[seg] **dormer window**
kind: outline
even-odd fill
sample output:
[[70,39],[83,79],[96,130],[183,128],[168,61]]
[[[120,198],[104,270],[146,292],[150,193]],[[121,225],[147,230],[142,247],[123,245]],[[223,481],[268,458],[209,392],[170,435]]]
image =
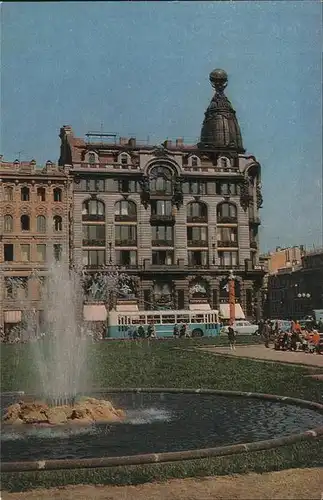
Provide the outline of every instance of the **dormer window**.
[[95,164],[96,162],[96,154],[93,152],[89,152],[88,155],[88,163],[91,164]]
[[198,156],[194,155],[192,155],[191,157],[190,155],[188,162],[189,166],[196,167],[200,166],[200,160]]
[[122,153],[120,156],[120,160],[119,160],[122,165],[128,165],[129,161],[129,155],[126,153]]
[[230,158],[224,157],[223,157],[219,158],[220,169],[221,168],[229,168],[231,167],[231,163],[229,159]]

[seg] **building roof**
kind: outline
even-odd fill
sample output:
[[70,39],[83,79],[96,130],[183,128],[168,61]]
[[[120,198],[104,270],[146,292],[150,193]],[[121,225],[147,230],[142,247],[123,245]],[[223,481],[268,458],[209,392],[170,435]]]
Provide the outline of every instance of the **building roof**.
[[224,90],[227,85],[228,79],[226,72],[220,69],[213,70],[209,76],[212,85],[215,89],[215,93],[205,113],[205,117],[203,122],[199,147],[202,149],[232,149],[239,152],[244,152],[240,128],[237,120],[235,111],[231,103],[224,93]]

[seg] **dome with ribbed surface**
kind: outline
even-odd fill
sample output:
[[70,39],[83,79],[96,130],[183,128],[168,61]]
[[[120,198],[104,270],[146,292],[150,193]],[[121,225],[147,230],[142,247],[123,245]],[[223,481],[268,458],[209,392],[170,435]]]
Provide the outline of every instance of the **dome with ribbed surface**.
[[224,93],[228,80],[227,74],[224,70],[216,69],[210,73],[210,81],[215,90],[215,93],[206,111],[201,133],[199,148],[204,149],[230,149],[239,152],[244,152],[241,134],[235,111],[230,102]]

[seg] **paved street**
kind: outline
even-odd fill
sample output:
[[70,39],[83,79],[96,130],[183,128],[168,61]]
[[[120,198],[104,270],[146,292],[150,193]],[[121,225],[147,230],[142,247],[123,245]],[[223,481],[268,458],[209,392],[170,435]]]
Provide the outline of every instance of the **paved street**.
[[198,348],[204,351],[218,355],[226,355],[250,358],[254,359],[288,363],[304,364],[303,365],[323,367],[323,355],[311,354],[301,352],[279,351],[274,350],[273,345],[266,349],[264,345],[255,345],[253,346],[237,346],[235,351],[231,351],[229,347],[212,347],[214,346]]

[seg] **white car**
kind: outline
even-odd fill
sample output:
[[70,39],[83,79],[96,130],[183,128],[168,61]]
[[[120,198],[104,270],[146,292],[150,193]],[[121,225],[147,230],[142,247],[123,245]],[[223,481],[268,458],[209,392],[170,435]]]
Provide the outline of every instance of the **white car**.
[[[236,334],[253,335],[257,335],[258,333],[258,325],[253,324],[248,321],[244,320],[238,320],[240,321],[235,321],[232,326]],[[221,333],[228,333],[228,326],[225,326],[225,327],[221,329]]]

